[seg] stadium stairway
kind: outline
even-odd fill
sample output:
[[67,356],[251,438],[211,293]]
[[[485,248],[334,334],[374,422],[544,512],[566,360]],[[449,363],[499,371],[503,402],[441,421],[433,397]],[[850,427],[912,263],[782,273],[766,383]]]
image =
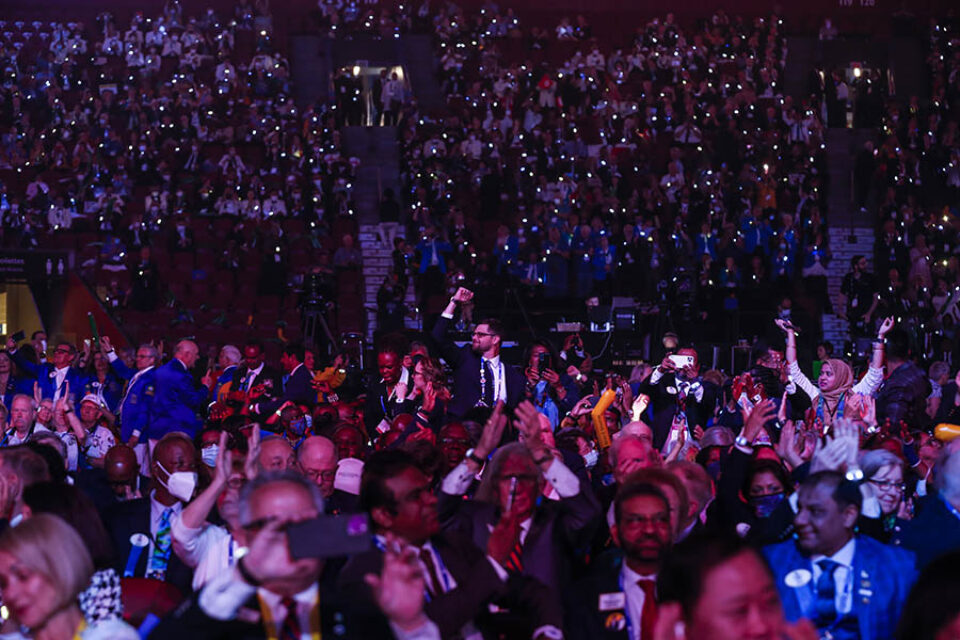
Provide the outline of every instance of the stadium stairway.
[[[866,257],[872,268],[875,230],[871,227],[831,227],[829,241],[832,258],[828,268],[828,293],[835,310],[844,309],[840,305],[840,290],[844,276],[850,271],[850,259],[856,255],[862,255]],[[824,340],[830,341],[834,346],[838,354],[846,341],[849,339],[848,324],[845,320],[834,314],[824,314],[822,319]]]
[[[381,242],[377,224],[361,224],[359,228],[359,241],[363,258],[363,276],[365,285],[364,298],[364,305],[366,316],[366,337],[367,344],[373,344],[373,335],[377,325],[377,293],[384,279],[392,267],[392,248],[385,245]],[[416,302],[412,279],[406,291],[406,304],[408,309],[416,308]],[[406,328],[415,329],[420,329],[419,318],[405,318]],[[404,229],[400,227],[397,231],[397,237],[405,237]]]
[[[867,140],[873,139],[873,131],[860,129],[832,128],[826,131],[826,140],[828,163],[828,174],[827,219],[829,223],[829,240],[832,257],[828,269],[828,293],[835,310],[842,309],[840,305],[840,290],[844,276],[850,271],[850,259],[856,255],[864,255],[872,266],[874,253],[875,231],[875,213],[855,207],[853,195],[853,171],[856,154]],[[824,314],[822,321],[824,339],[830,341],[839,352],[849,337],[847,322],[835,314]]]
[[344,151],[348,156],[358,158],[357,181],[353,190],[353,197],[356,216],[360,225],[378,224],[379,220],[379,207],[380,197],[384,189],[392,188],[396,194],[400,193],[400,154],[396,127],[370,127],[352,126],[343,128],[342,139]]

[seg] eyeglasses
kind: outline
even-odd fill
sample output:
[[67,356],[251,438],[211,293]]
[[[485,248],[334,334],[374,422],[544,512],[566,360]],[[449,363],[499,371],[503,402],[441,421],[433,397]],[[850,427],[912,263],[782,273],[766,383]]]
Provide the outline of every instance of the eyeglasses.
[[468,439],[448,438],[440,438],[440,444],[451,445],[458,445],[464,447],[469,447],[471,443]]
[[321,471],[314,469],[307,469],[304,473],[311,481],[316,482],[318,478],[323,480],[325,482],[329,482],[334,480],[336,475],[336,470],[331,470]]
[[891,490],[902,493],[906,490],[906,485],[902,483],[884,480],[875,480],[871,479],[869,482],[877,486],[880,490],[885,491]]
[[473,336],[486,337],[492,337],[496,335],[496,334],[491,333],[487,332],[473,331],[471,335]]
[[54,353],[56,353],[68,355],[72,355],[73,351],[67,348],[58,348],[54,350]]

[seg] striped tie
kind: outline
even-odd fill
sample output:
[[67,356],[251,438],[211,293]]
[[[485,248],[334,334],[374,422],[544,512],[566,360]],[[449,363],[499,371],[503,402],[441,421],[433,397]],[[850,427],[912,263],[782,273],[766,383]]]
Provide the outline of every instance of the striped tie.
[[281,626],[279,636],[279,640],[300,640],[301,636],[301,632],[299,619],[297,615],[297,602],[291,597],[282,598],[281,604],[286,608],[286,613]]
[[172,507],[164,510],[161,516],[156,533],[155,538],[153,551],[147,568],[146,577],[160,580],[164,580],[169,561],[171,549],[171,531],[170,522],[173,511]]
[[522,550],[522,541],[518,540],[514,548],[511,552],[506,562],[505,567],[509,573],[518,574],[523,573]]

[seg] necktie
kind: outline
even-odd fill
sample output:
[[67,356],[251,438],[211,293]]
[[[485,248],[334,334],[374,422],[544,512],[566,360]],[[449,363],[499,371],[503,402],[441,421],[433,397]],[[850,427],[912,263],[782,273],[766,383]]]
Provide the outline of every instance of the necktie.
[[522,552],[523,546],[522,540],[518,539],[514,548],[511,552],[506,562],[506,568],[509,573],[519,574],[523,572]]
[[282,605],[286,610],[286,614],[282,622],[279,635],[279,640],[300,640],[301,636],[301,632],[299,619],[297,615],[297,603],[292,597],[286,597],[281,600]]
[[816,601],[817,625],[821,626],[831,622],[837,617],[837,611],[835,602],[836,588],[834,574],[840,563],[827,559],[822,559],[817,562],[822,572],[816,584],[817,597]]
[[484,376],[484,383],[482,390],[482,399],[486,407],[493,407],[495,400],[495,389],[494,391],[495,382],[492,369],[488,360],[484,359],[482,361],[482,365]]
[[163,511],[156,531],[153,552],[151,556],[146,574],[146,577],[156,579],[161,581],[165,579],[165,575],[169,561],[171,548],[171,533],[170,522],[174,508],[170,507]]
[[657,606],[655,598],[655,581],[652,579],[640,579],[637,584],[644,592],[644,600],[641,613],[640,630],[640,636],[641,640],[648,640],[653,638],[655,624],[657,617]]
[[443,593],[440,579],[437,571],[436,564],[429,549],[422,547],[419,552],[419,556],[426,570],[426,579],[427,587],[431,594]]

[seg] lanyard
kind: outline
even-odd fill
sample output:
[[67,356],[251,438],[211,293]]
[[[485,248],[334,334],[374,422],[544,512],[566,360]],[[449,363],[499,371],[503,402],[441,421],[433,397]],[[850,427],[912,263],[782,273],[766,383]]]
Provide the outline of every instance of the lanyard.
[[[844,392],[840,397],[835,409],[831,416],[834,418],[842,418],[844,414],[845,396]],[[822,392],[819,397],[816,414],[818,419],[823,422],[825,403]]]
[[[847,567],[843,565],[847,572],[847,576],[844,582],[843,590],[840,595],[840,607],[835,606],[837,611],[835,619],[826,630],[828,633],[833,632],[838,627],[846,614],[841,613],[840,609],[849,606],[848,614],[853,611],[852,591],[852,587],[854,580],[854,567]],[[832,575],[830,579],[835,579]],[[814,588],[816,587],[816,583],[814,583]]]
[[[259,602],[264,625],[266,632],[267,640],[278,640],[279,636],[276,624],[272,617],[270,609],[267,605],[262,597],[258,593],[258,602]],[[322,636],[320,621],[320,607],[319,600],[312,606],[310,616],[310,636],[311,640],[321,640]]]

